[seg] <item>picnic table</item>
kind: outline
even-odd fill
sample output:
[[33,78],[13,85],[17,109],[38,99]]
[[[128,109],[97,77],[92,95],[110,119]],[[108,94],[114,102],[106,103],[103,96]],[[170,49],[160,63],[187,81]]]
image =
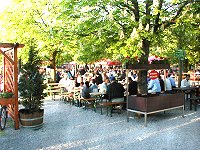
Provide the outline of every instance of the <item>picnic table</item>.
[[192,105],[194,102],[195,106],[195,111],[196,109],[197,102],[200,98],[199,91],[200,90],[200,86],[191,86],[187,87],[183,87],[175,88],[173,89],[178,92],[182,92],[185,94],[184,107],[185,110],[185,101],[188,101],[189,99],[190,103],[190,110],[192,110]]

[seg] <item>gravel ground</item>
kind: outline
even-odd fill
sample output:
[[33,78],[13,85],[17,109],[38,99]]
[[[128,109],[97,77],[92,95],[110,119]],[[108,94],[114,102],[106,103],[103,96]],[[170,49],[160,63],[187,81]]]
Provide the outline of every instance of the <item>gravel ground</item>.
[[144,118],[139,119],[136,117],[128,122],[126,120],[126,114],[124,111],[122,114],[114,113],[112,117],[106,116],[104,112],[102,116],[99,109],[96,113],[91,110],[85,110],[60,101],[54,101],[46,99],[44,104],[45,114],[43,127],[39,129],[26,128],[22,127],[18,130],[14,130],[12,120],[8,121],[7,127],[4,131],[0,131],[0,150],[62,150],[66,149],[79,150],[157,150],[195,150],[200,149],[200,106],[198,106],[198,111],[189,111],[187,107],[185,113],[185,118],[181,118],[181,109],[167,111],[165,113],[160,113],[154,114],[148,117],[148,122],[147,127],[144,127]]

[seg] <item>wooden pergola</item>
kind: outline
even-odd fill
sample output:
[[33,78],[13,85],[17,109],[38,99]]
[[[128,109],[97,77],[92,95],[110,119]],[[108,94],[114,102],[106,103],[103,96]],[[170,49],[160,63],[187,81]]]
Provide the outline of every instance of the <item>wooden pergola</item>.
[[0,53],[4,56],[3,59],[3,90],[2,92],[8,91],[8,90],[13,92],[14,96],[11,98],[0,98],[0,105],[5,106],[7,106],[8,110],[8,114],[10,115],[14,122],[14,125],[15,129],[19,129],[19,124],[18,105],[18,61],[17,52],[18,48],[22,48],[25,46],[22,44],[14,43],[16,44],[10,43],[0,43]]

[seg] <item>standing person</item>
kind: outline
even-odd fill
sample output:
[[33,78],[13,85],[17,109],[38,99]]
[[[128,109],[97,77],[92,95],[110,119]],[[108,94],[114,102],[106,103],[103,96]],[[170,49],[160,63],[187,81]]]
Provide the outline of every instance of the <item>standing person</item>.
[[128,89],[129,95],[137,95],[137,82],[132,80],[132,78],[130,77],[128,77],[129,85],[128,84]]
[[61,75],[60,71],[57,71],[56,74],[56,83],[60,83],[59,82],[61,79]]
[[103,83],[102,76],[97,69],[95,76],[96,84],[98,85]]
[[165,89],[166,93],[172,93],[172,85],[169,79],[169,78],[168,76],[165,80]]
[[185,78],[185,80],[184,78],[181,82],[181,87],[189,87],[190,85],[190,75],[187,74]]
[[108,89],[107,93],[109,97],[109,101],[114,102],[124,102],[124,94],[125,90],[123,86],[121,85],[123,84],[118,83],[113,75],[112,77],[111,75],[110,79],[111,83],[108,85]]
[[165,89],[165,85],[164,81],[159,74],[158,78],[160,83],[161,91],[162,92],[164,93]]
[[174,75],[168,74],[168,78],[170,81],[172,86],[172,90],[174,88],[176,88],[175,80],[172,76]]

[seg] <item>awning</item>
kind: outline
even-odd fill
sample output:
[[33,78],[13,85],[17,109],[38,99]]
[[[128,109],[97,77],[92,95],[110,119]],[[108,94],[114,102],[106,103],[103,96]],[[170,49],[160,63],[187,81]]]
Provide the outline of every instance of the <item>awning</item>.
[[116,61],[107,60],[107,65],[110,66],[114,66],[112,65],[117,66],[123,65],[122,64],[122,62],[116,60]]

